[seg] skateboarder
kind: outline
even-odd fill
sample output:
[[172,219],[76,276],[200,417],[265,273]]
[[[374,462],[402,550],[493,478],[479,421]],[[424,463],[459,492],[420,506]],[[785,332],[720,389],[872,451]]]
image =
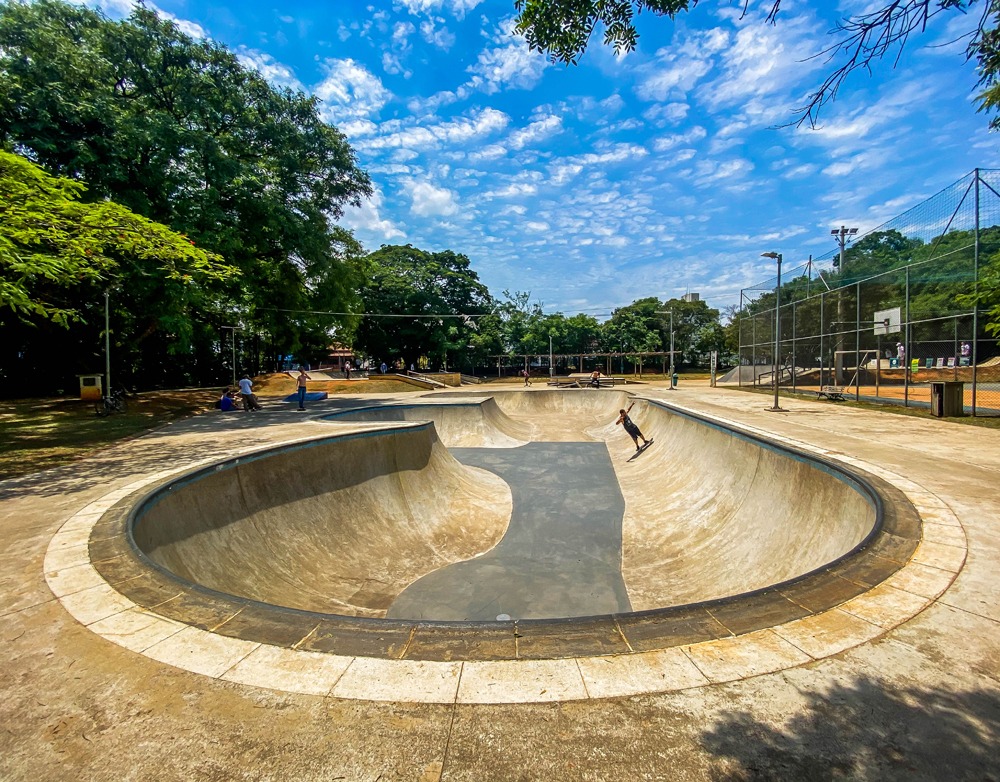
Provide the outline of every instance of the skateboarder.
[[630,418],[628,413],[634,405],[633,401],[626,410],[621,408],[619,418],[615,421],[616,425],[621,424],[625,430],[632,438],[636,446],[637,451],[641,450],[638,441],[640,437],[643,442],[643,448],[652,441],[646,439],[634,422]]
[[296,379],[297,387],[297,392],[298,410],[302,411],[306,409],[304,403],[306,398],[308,375],[304,367],[300,367],[299,374]]

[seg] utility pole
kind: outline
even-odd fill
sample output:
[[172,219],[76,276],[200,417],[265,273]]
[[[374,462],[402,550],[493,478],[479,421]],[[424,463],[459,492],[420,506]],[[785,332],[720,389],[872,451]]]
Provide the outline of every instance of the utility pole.
[[[834,265],[837,266],[842,278],[846,262],[846,244],[859,230],[855,227],[849,228],[843,225],[838,229],[833,229],[830,233],[838,243],[840,251],[839,256]],[[838,369],[837,353],[843,354],[844,342],[843,337],[838,331],[834,347],[834,362],[835,382],[841,383],[843,379]],[[843,297],[842,284],[838,284],[837,307],[838,330],[840,328],[844,320],[843,307]]]

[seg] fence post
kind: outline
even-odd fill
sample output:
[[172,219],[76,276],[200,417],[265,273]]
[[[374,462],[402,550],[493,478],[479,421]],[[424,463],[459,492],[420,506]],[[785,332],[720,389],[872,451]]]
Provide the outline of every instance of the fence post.
[[909,305],[910,299],[910,267],[908,264],[905,269],[905,285],[904,302],[905,322],[903,334],[904,344],[904,406],[908,408],[909,376],[909,367],[912,361],[910,339],[911,334]]
[[861,319],[861,286],[859,281],[856,285],[856,323],[855,346],[856,359],[855,360],[855,389],[856,401],[860,400],[860,381],[861,377],[860,356],[860,335],[861,331],[860,327]]
[[971,356],[972,372],[972,415],[977,416],[977,387],[978,319],[978,311],[979,307],[978,298],[980,235],[980,170],[977,166],[975,170],[975,226],[974,249],[974,289],[973,312],[973,327]]

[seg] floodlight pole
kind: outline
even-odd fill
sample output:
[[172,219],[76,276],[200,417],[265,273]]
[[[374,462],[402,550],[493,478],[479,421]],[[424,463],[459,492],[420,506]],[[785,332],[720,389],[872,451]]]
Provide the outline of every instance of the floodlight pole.
[[775,338],[773,368],[774,400],[773,406],[768,410],[773,411],[782,411],[779,405],[779,374],[780,328],[780,295],[782,254],[775,252],[767,252],[762,254],[762,257],[767,257],[777,261],[777,275],[775,313]]
[[675,390],[673,378],[675,373],[674,344],[674,312],[672,307],[670,310],[670,382],[669,386],[670,390]]
[[848,237],[854,237],[858,232],[858,228],[854,227],[849,228],[843,225],[838,229],[831,230],[831,234],[837,240],[840,249],[839,262],[839,269],[843,271],[846,259],[846,242],[849,241]]
[[106,373],[105,377],[106,387],[104,390],[104,396],[110,398],[111,392],[111,375],[110,352],[109,321],[109,293],[107,289],[104,292],[105,314],[105,353]]
[[674,339],[675,335],[674,328],[674,310],[672,307],[666,311],[656,311],[656,314],[670,314],[670,351],[669,390],[675,390],[673,379],[675,367],[674,360]]
[[236,375],[235,350],[235,330],[242,330],[242,327],[232,326],[222,326],[221,329],[226,330],[226,329],[231,330],[232,340],[231,338],[232,348],[232,366],[233,378],[232,385],[235,387],[237,383]]

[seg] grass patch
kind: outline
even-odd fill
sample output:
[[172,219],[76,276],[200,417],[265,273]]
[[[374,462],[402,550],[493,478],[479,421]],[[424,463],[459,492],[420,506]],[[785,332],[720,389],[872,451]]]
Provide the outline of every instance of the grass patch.
[[154,392],[130,398],[127,412],[103,418],[96,417],[94,403],[71,399],[40,399],[7,401],[0,403],[0,479],[24,475],[71,462],[90,452],[120,440],[145,432],[176,419],[211,408],[217,395],[213,390],[180,393]]

